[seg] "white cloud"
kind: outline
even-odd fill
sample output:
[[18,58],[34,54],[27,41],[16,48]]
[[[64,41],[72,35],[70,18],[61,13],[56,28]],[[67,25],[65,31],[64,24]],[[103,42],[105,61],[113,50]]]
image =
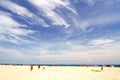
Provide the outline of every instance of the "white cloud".
[[92,40],[90,43],[90,44],[95,45],[102,45],[107,44],[115,41],[111,39],[94,39],[96,40]]
[[[1,28],[4,26],[9,26],[10,24],[10,28],[13,27],[20,26],[20,24],[15,21],[10,17],[8,16],[11,16],[6,14],[8,13],[4,14],[3,13],[1,14],[0,12],[0,16],[1,22],[0,20],[0,25],[2,25]],[[2,31],[1,29],[0,33]]]
[[93,5],[97,2],[95,1],[103,1],[101,0],[74,0],[74,3],[84,2],[90,6],[95,6]]
[[[37,59],[43,61],[41,60],[46,60],[50,62],[56,62],[58,61],[58,63],[62,63],[60,62],[59,61],[67,62],[65,61],[73,61],[69,63],[97,63],[99,62],[104,63],[108,63],[112,61],[119,60],[120,54],[119,54],[120,52],[119,47],[120,47],[119,45],[120,43],[112,43],[109,45],[102,47],[100,46],[96,48],[91,47],[93,46],[84,45],[76,44],[69,42],[66,43],[62,42],[61,43],[47,44],[48,45],[43,44],[43,46],[38,46],[37,44],[37,47],[31,47],[32,54],[34,59]],[[30,53],[31,53],[31,52],[27,52]],[[62,50],[61,48],[62,46]],[[52,51],[51,49],[52,47]]]
[[[0,53],[6,55],[6,59],[9,58],[13,59],[12,58],[18,59],[18,58],[22,60],[24,58],[24,54],[20,51],[16,49],[10,48],[8,48],[0,46]],[[9,57],[8,58],[8,56],[9,56]]]
[[19,14],[17,15],[25,16],[32,17],[32,14],[25,8],[21,6],[19,6],[19,5],[14,3],[9,0],[4,0],[0,2],[1,6],[5,7],[4,8],[8,9],[14,13]]
[[61,15],[54,11],[57,7],[64,7],[69,10],[73,12],[75,14],[77,14],[75,10],[70,7],[70,3],[68,1],[56,0],[28,0],[29,2],[36,6],[37,9],[40,10],[41,13],[42,11],[43,15],[44,16],[51,20],[53,25],[58,25],[62,26],[62,25],[66,27],[69,27],[69,25]]
[[[86,3],[91,6],[93,6],[95,4],[96,0],[85,0]],[[84,1],[84,0],[83,0],[83,1]]]
[[31,54],[27,53],[26,54],[26,50],[27,49],[23,50],[21,48],[7,47],[0,46],[0,57],[1,55],[0,62],[3,63],[17,63],[15,64],[23,63],[21,64],[26,63],[32,63],[30,62],[35,60],[33,59],[37,60],[34,58],[33,58]]
[[96,25],[94,26],[99,25],[97,26],[101,25],[105,25],[117,22],[120,22],[120,14],[118,13],[112,13],[104,15],[93,16],[93,17],[82,20],[81,19],[80,26],[83,30],[84,30],[89,27],[92,26]]
[[[11,48],[6,50],[6,48],[0,47],[0,52],[5,53],[7,55],[12,55],[8,57],[10,58],[12,57],[15,58],[15,57],[21,59],[19,60],[24,60],[25,58],[27,64],[28,63],[31,61],[36,62],[38,61],[39,62],[50,63],[62,63],[62,60],[64,64],[67,60],[68,62],[66,63],[87,63],[85,64],[90,63],[100,63],[98,62],[104,63],[108,63],[112,61],[119,60],[120,54],[119,54],[120,52],[119,47],[120,47],[119,45],[120,43],[113,43],[107,46],[97,48],[93,48],[90,46],[83,45],[71,43],[72,42],[68,42],[66,43],[63,42],[59,43],[49,44],[45,43],[47,44],[40,43],[43,45],[32,46],[30,47],[25,49],[25,48],[21,51],[18,49],[13,49]],[[61,49],[61,47],[66,47],[63,49]],[[58,46],[57,48],[55,47]],[[27,51],[25,50],[28,49]]]
[[19,43],[20,45],[20,42],[25,42],[23,41],[28,42],[30,41],[26,40],[25,40],[19,37],[20,36],[29,36],[29,34],[33,34],[35,32],[31,30],[28,30],[20,27],[26,27],[26,25],[23,25],[17,22],[13,19],[12,18],[10,14],[4,12],[4,15],[3,12],[0,12],[0,21],[1,19],[0,24],[0,40],[3,41],[8,41],[14,43]]
[[24,20],[30,24],[40,24],[44,26],[42,27],[48,27],[49,25],[45,23],[45,21],[41,18],[37,16],[33,13],[31,12],[26,8],[17,4],[12,2],[9,0],[4,0],[0,2],[0,6],[2,6],[2,7],[7,9],[16,14],[23,17]]

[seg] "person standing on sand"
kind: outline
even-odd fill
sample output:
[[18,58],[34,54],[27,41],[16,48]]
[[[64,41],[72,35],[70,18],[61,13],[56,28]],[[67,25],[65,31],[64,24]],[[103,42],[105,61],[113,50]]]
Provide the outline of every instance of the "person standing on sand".
[[30,71],[34,70],[33,69],[33,65],[30,66]]
[[45,66],[43,66],[43,69],[45,69]]
[[103,70],[103,65],[101,68],[102,72]]
[[38,65],[38,69],[40,69],[40,65]]

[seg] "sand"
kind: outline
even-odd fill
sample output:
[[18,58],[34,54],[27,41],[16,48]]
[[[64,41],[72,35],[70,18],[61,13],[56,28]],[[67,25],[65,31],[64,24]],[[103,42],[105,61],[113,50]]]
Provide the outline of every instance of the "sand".
[[116,68],[104,67],[104,70],[102,71],[101,72],[100,67],[82,67],[68,66],[64,67],[60,66],[45,66],[45,68],[44,70],[42,65],[39,70],[37,66],[33,66],[33,70],[31,72],[30,70],[30,66],[18,66],[0,65],[0,80],[120,80],[120,68]]

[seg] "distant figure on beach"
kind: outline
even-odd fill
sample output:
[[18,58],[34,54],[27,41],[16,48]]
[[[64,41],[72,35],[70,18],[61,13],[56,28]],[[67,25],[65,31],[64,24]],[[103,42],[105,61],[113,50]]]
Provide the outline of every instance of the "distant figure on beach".
[[45,69],[45,66],[43,66],[43,69]]
[[30,71],[34,70],[33,69],[33,65],[30,66]]
[[40,65],[38,65],[38,69],[40,69]]
[[101,67],[101,70],[103,70],[103,67]]

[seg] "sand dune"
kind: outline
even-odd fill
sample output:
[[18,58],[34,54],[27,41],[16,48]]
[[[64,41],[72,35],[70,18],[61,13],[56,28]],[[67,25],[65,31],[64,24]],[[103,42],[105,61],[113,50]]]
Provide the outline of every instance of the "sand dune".
[[[42,65],[39,70],[37,66],[34,66],[32,71],[30,71],[30,66],[11,66],[1,65],[0,68],[0,80],[120,80],[120,68],[115,68],[105,67],[103,71],[100,70],[100,67],[76,67],[68,66],[64,67],[56,66],[45,66],[45,69],[43,69]],[[99,70],[98,72],[95,70]]]

